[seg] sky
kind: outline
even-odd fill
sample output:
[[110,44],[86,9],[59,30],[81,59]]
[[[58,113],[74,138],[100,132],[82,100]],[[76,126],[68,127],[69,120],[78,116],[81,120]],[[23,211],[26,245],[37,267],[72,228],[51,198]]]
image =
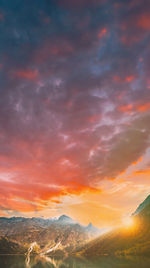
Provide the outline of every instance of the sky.
[[15,0],[0,0],[0,216],[10,217],[14,216],[37,217],[51,218],[65,213],[85,225],[90,222],[99,227],[107,227],[119,224],[134,211],[150,192],[150,0]]

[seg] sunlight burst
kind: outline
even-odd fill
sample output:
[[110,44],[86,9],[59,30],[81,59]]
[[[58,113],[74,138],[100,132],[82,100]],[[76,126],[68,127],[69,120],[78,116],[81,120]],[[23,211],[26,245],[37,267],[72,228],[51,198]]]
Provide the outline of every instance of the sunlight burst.
[[127,218],[123,218],[123,224],[127,227],[132,227],[134,225],[134,221],[132,217],[125,217]]

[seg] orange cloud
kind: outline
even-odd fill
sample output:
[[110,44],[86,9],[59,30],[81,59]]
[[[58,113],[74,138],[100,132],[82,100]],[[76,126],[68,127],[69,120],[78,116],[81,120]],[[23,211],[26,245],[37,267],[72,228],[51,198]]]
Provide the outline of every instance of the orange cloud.
[[114,76],[113,79],[115,82],[120,83],[128,83],[132,82],[135,78],[135,76],[134,75],[130,75],[128,76],[127,76],[123,78],[119,76]]
[[146,103],[142,105],[138,105],[137,110],[140,112],[145,112],[150,110],[150,102],[149,102],[147,103]]
[[129,104],[123,105],[118,107],[118,110],[124,113],[128,113],[130,114],[132,112],[142,112],[140,113],[146,112],[150,110],[150,102],[143,104]]
[[[21,150],[28,151],[35,156],[29,160],[24,158],[23,161],[19,162],[14,159],[9,158],[9,156],[4,158],[0,155],[0,161],[4,162],[5,161],[9,167],[9,169],[6,167],[1,167],[0,171],[2,179],[0,177],[0,206],[4,205],[2,201],[4,198],[5,200],[4,204],[11,209],[16,211],[23,212],[39,210],[43,210],[47,206],[44,204],[50,204],[50,202],[58,204],[62,203],[56,198],[67,195],[79,195],[82,193],[89,192],[94,193],[102,191],[91,186],[87,183],[81,183],[84,179],[80,173],[78,169],[75,170],[74,166],[62,165],[60,161],[55,161],[55,163],[47,166],[45,162],[47,162],[46,157],[44,162],[41,166],[41,159],[43,159],[43,152],[36,147],[34,147],[34,144],[30,144],[23,142],[18,142],[15,149],[21,153]],[[5,178],[5,173],[11,175],[9,180],[9,176]],[[18,199],[23,201],[13,201]],[[27,204],[25,206],[25,199]],[[33,205],[32,202],[37,204]]]
[[142,14],[138,19],[137,17],[136,25],[140,28],[144,30],[150,30],[150,14],[148,13],[144,14]]
[[107,30],[108,29],[104,28],[98,33],[98,38],[101,38],[107,34]]
[[120,28],[121,32],[120,41],[125,45],[129,46],[139,42],[144,38],[145,31],[149,31],[150,29],[150,19],[149,12],[140,10],[136,14],[132,14],[132,12],[128,17],[128,19],[124,21],[120,24]]
[[[62,202],[58,200],[53,199],[53,197],[58,197],[66,195],[80,195],[80,194],[85,192],[90,193],[99,193],[102,191],[99,189],[97,189],[93,187],[87,186],[77,182],[70,182],[69,186],[61,187],[59,191],[53,191],[46,186],[44,187],[36,185],[32,185],[34,186],[24,184],[24,186],[15,184],[8,183],[4,182],[6,183],[1,183],[2,187],[0,193],[0,206],[3,207],[3,210],[12,210],[20,212],[29,212],[40,211],[45,209],[50,206],[50,203],[61,204]],[[9,191],[6,190],[9,189]]]
[[126,113],[130,113],[129,114],[133,111],[133,105],[131,104],[126,104],[128,105],[124,105],[119,107],[119,111]]
[[70,182],[70,188],[69,186],[66,190],[69,194],[73,194],[78,195],[84,192],[95,193],[100,193],[102,192],[101,189],[93,188],[95,187],[85,185],[78,182]]
[[52,203],[61,204],[62,202],[58,200],[51,200]]
[[139,171],[134,171],[134,175],[135,174],[148,175],[149,177],[150,173],[150,170],[137,170]]
[[113,177],[112,178],[108,178],[108,180],[113,181],[117,178]]
[[143,161],[143,157],[140,157],[137,161],[133,162],[132,165],[136,165]]
[[38,70],[20,70],[22,71],[18,71],[14,72],[14,74],[16,77],[30,80],[36,80],[38,78],[39,74]]
[[135,78],[135,76],[133,75],[129,75],[131,76],[127,76],[125,79],[125,81],[129,83],[133,81]]
[[99,114],[97,115],[93,115],[87,118],[89,119],[87,119],[90,123],[94,123],[100,120],[101,116]]

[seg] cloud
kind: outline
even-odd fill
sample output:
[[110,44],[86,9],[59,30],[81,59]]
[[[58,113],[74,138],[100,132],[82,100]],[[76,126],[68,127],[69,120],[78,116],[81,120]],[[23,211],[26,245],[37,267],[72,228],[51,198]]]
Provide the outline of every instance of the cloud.
[[38,76],[38,70],[19,70],[21,71],[17,71],[13,73],[14,77],[17,78],[21,78],[29,80],[34,80],[32,81],[37,80]]
[[110,177],[116,177],[119,173],[124,171],[129,166],[134,162],[138,160],[145,152],[145,151],[149,145],[149,141],[150,131],[148,124],[150,118],[149,116],[145,116],[145,117],[137,119],[131,123],[132,124],[128,127],[126,129],[121,135],[119,133],[117,142],[113,143],[111,149],[108,153],[104,167],[104,171],[102,173],[103,176]]
[[[149,145],[149,123],[150,99],[148,86],[149,82],[149,60],[150,56],[147,13],[150,5],[145,8],[145,2],[136,1],[118,2],[115,6],[113,1],[77,1],[69,0],[43,2],[39,0],[34,4],[29,0],[25,3],[7,0],[1,4],[1,12],[6,16],[0,21],[1,33],[0,52],[2,56],[0,64],[1,91],[0,106],[0,174],[12,174],[11,180],[1,179],[0,205],[15,211],[40,211],[45,209],[43,202],[48,206],[57,204],[61,198],[68,196],[80,196],[86,193],[102,193],[98,185],[106,179],[111,184],[110,179],[114,178],[141,157]],[[50,200],[58,200],[55,204]]]

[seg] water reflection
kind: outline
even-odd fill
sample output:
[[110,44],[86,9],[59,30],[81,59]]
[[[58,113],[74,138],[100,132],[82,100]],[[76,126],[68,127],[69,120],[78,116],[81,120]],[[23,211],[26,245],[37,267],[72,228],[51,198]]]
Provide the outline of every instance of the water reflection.
[[104,257],[90,261],[81,259],[72,258],[56,259],[46,256],[38,256],[26,258],[25,256],[13,256],[7,255],[9,256],[0,256],[0,267],[5,268],[49,268],[47,267],[56,268],[149,268],[150,266],[150,258],[142,257],[122,257],[118,258]]
[[[41,255],[43,256],[30,257],[30,255],[28,255],[25,260],[25,267],[27,268],[38,267],[40,267],[36,265],[42,264],[41,268],[42,267],[47,267],[47,265],[49,265],[48,267],[52,267],[57,268],[64,267],[62,266],[64,261],[63,259],[55,259],[47,256]],[[68,266],[63,266],[66,267]]]

